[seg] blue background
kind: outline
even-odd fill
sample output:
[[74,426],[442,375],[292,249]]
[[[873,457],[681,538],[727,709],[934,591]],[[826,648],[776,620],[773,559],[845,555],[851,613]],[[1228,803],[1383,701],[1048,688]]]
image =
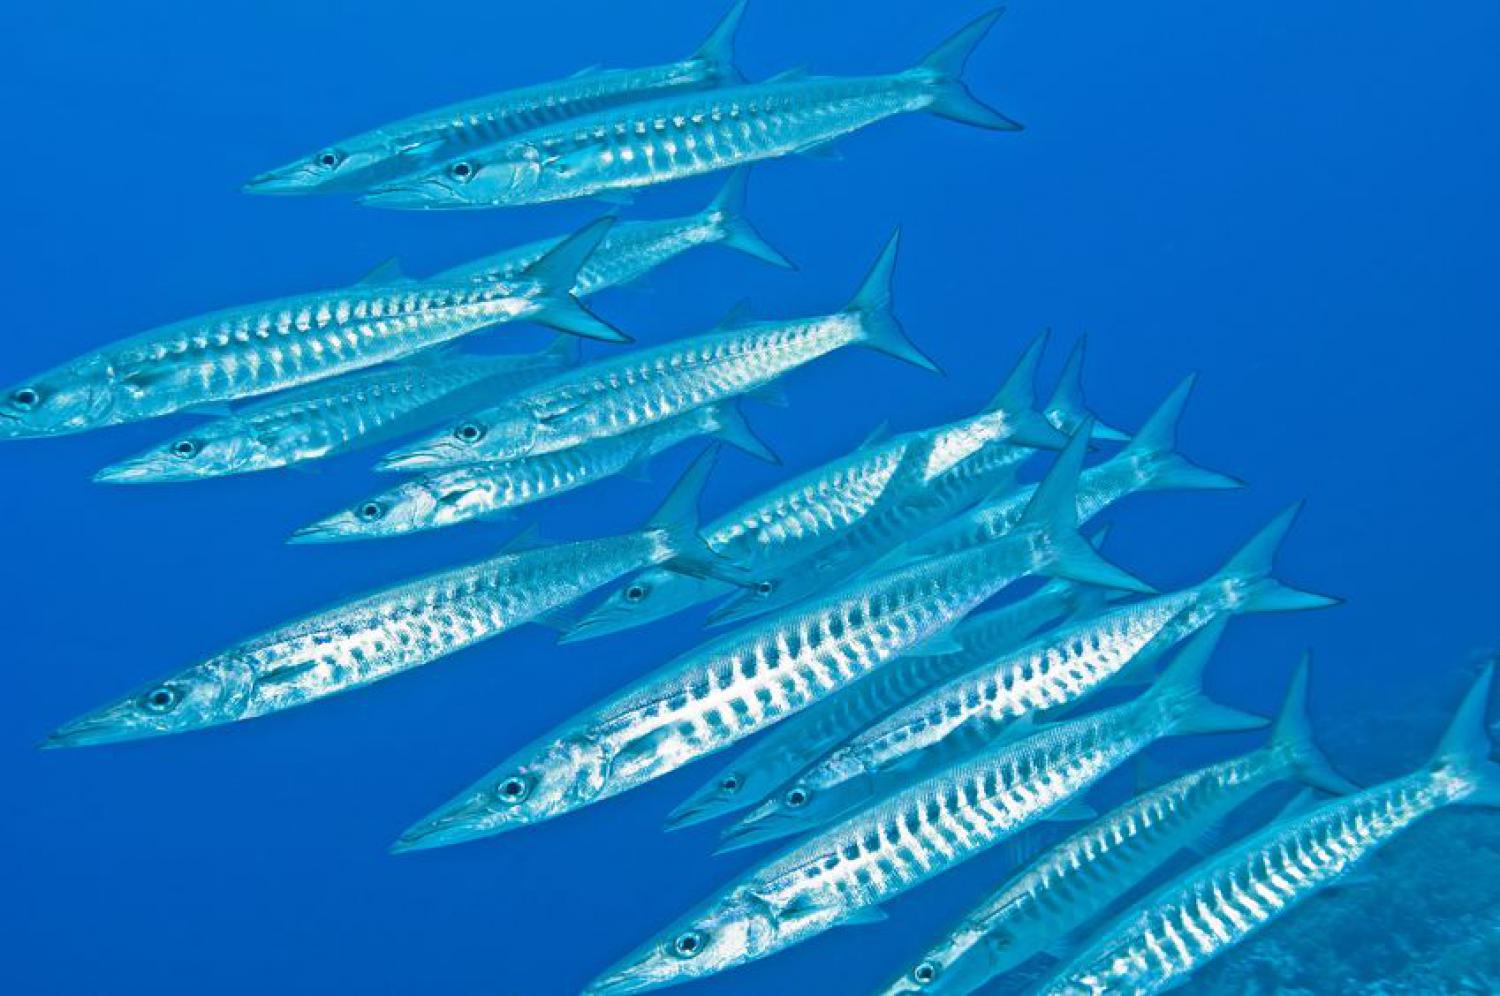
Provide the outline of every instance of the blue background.
[[[1015,4],[969,66],[973,90],[1029,128],[997,135],[922,116],[889,121],[842,142],[843,162],[791,159],[756,168],[750,216],[802,269],[789,275],[719,249],[692,254],[653,276],[650,294],[608,293],[596,307],[647,344],[705,328],[745,294],[764,316],[811,314],[841,306],[891,227],[904,226],[897,309],[909,332],[950,371],[942,380],[878,355],[850,350],[790,377],[791,408],[751,408],[750,419],[796,470],[849,449],[881,418],[910,429],[978,408],[1037,329],[1056,329],[1044,390],[1074,336],[1090,333],[1089,395],[1102,416],[1132,427],[1186,371],[1203,373],[1182,432],[1187,454],[1253,483],[1241,494],[1142,496],[1113,512],[1115,558],[1162,587],[1195,581],[1289,499],[1310,499],[1280,562],[1286,580],[1349,599],[1331,612],[1237,621],[1212,672],[1214,690],[1240,706],[1271,709],[1301,648],[1314,645],[1319,722],[1338,729],[1365,715],[1412,715],[1409,740],[1337,756],[1358,777],[1387,776],[1426,749],[1476,650],[1493,642],[1496,463],[1497,206],[1500,9],[1489,3]],[[320,472],[135,489],[91,485],[92,471],[173,431],[150,424],[0,448],[0,604],[5,622],[6,693],[1,695],[0,990],[24,993],[571,993],[755,857],[710,857],[715,826],[665,836],[659,820],[720,761],[711,761],[555,823],[473,845],[395,858],[384,850],[400,830],[523,742],[698,639],[697,613],[600,642],[553,648],[547,631],[531,628],[375,689],[234,728],[119,747],[42,753],[34,745],[56,723],[271,625],[380,584],[491,552],[514,527],[478,526],[384,544],[285,547],[290,530],[371,489],[370,452],[339,460]],[[19,3],[0,12],[8,140],[0,165],[7,295],[0,382],[10,383],[106,341],[215,307],[348,282],[393,252],[418,274],[583,223],[600,209],[578,203],[500,213],[396,215],[335,200],[250,198],[237,190],[249,176],[350,133],[443,102],[606,65],[648,65],[685,56],[722,12],[719,2],[385,3]],[[796,64],[847,74],[903,68],[984,7],[974,0],[753,0],[739,40],[740,65],[756,79]],[[890,923],[844,930],[694,989],[706,993],[858,992],[882,980],[1004,870],[997,852],[892,904]],[[529,516],[557,539],[604,534],[640,523],[688,453],[661,458],[653,486],[619,480],[548,504]],[[711,517],[783,473],[730,453],[711,482],[705,512]],[[661,217],[698,208],[720,177],[647,192],[632,214]],[[548,340],[529,328],[482,334],[529,350]],[[1194,758],[1242,745],[1193,744]]]

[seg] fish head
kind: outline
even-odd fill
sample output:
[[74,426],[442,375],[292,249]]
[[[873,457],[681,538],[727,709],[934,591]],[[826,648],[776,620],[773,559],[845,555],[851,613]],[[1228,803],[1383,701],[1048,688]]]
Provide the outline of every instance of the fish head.
[[224,655],[184,670],[167,679],[145,685],[125,697],[59,727],[42,745],[48,748],[86,746],[148,738],[199,729],[244,718],[251,703],[255,687],[254,670],[249,661],[233,654]]
[[799,571],[790,571],[781,576],[762,576],[744,584],[736,594],[719,605],[708,617],[710,625],[723,625],[755,617],[792,603],[822,586],[822,576],[815,565],[799,565]]
[[450,210],[532,203],[541,173],[541,156],[536,147],[526,143],[517,143],[497,154],[463,157],[380,184],[360,198],[361,204],[407,210]]
[[98,357],[92,357],[66,367],[60,368],[10,388],[0,398],[0,438],[27,438],[59,435],[83,431],[111,423],[118,390],[106,361]]
[[734,850],[802,833],[845,810],[844,795],[836,786],[816,784],[814,778],[800,776],[766,799],[736,824],[722,833],[720,851]]
[[268,448],[250,433],[211,423],[132,457],[108,466],[96,473],[94,480],[103,483],[149,483],[187,481],[266,469],[277,465]]
[[377,464],[376,469],[383,472],[423,471],[456,467],[480,462],[518,459],[527,455],[535,444],[538,433],[537,421],[528,413],[515,409],[492,409],[469,415],[440,432],[428,436],[388,454]]
[[604,973],[584,990],[584,996],[618,996],[661,988],[712,975],[772,953],[789,943],[776,907],[747,886],[739,886],[682,919]]
[[734,764],[721,771],[669,814],[666,824],[667,829],[677,829],[703,822],[752,805],[775,787],[772,777],[765,769],[747,764]]
[[624,586],[610,594],[568,631],[562,642],[572,642],[595,638],[638,627],[686,609],[730,590],[730,586],[722,581],[679,574],[662,568],[653,568],[637,575]]
[[578,808],[598,798],[606,787],[609,771],[607,756],[597,741],[583,733],[559,737],[520,753],[402,834],[392,850],[401,852],[446,846],[504,832],[546,820]]
[[444,501],[446,493],[425,479],[417,479],[367,498],[295,531],[288,542],[298,544],[316,544],[386,538],[439,527],[463,520],[455,512],[455,505]]
[[989,926],[973,921],[965,921],[960,927],[924,953],[921,959],[910,965],[881,992],[881,996],[940,996],[944,994],[964,994],[977,991],[1001,973],[1008,971],[1036,953],[1036,946],[1022,944],[1023,939],[1007,925]]
[[374,134],[363,138],[320,149],[299,159],[258,175],[244,185],[243,190],[249,193],[275,195],[290,195],[341,192],[362,189],[373,181],[400,173],[395,167],[399,151],[392,143]]

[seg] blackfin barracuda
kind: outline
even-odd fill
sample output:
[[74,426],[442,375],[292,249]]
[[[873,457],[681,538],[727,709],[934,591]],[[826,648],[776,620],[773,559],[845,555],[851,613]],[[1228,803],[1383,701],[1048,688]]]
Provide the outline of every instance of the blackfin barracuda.
[[733,63],[733,39],[747,1],[737,0],[703,45],[690,58],[674,63],[641,69],[585,70],[569,78],[506,91],[425,112],[349,137],[253,179],[244,188],[250,193],[289,194],[357,192],[473,148],[504,140],[519,133],[614,106],[640,101],[674,92],[704,89],[741,81]]
[[689,468],[655,516],[641,530],[607,538],[511,550],[479,563],[448,570],[377,592],[256,637],[67,724],[51,734],[46,747],[82,746],[171,734],[253,718],[309,703],[408,671],[558,611],[589,592],[647,564],[678,560],[687,569],[718,570],[696,537],[696,502],[714,458],[710,449]]
[[568,449],[515,460],[465,465],[409,480],[298,530],[290,541],[298,543],[321,543],[390,537],[478,520],[502,518],[518,507],[571,491],[617,474],[643,469],[655,455],[680,443],[706,435],[737,446],[762,459],[775,462],[775,455],[756,437],[733,402],[703,407],[623,435],[594,440]]
[[909,781],[915,772],[952,762],[993,741],[1009,724],[1073,704],[1129,671],[1141,676],[1168,649],[1217,617],[1243,613],[1308,609],[1335,604],[1335,599],[1296,590],[1271,577],[1273,557],[1299,509],[1296,505],[1277,516],[1217,573],[1194,587],[1115,607],[1041,635],[1018,648],[965,671],[898,708],[808,766],[723,836],[729,847],[741,847],[800,832],[832,820]]
[[1334,771],[1314,742],[1307,705],[1307,659],[1297,670],[1269,743],[1253,752],[1197,769],[1142,793],[1043,853],[944,934],[940,941],[883,991],[881,996],[959,996],[971,993],[1072,933],[1125,895],[1184,848],[1205,846],[1225,817],[1269,785],[1290,778],[1335,794],[1358,791]]
[[389,454],[379,469],[398,471],[436,469],[489,460],[504,460],[559,450],[593,439],[630,431],[697,407],[757,391],[787,372],[845,346],[858,345],[884,352],[931,370],[937,368],[909,342],[891,312],[891,282],[898,239],[893,234],[852,302],[841,312],[807,319],[745,324],[586,365],[521,394],[500,405],[476,412],[443,430]]
[[553,347],[527,355],[456,355],[441,346],[403,361],[279,394],[187,431],[138,455],[102,469],[94,480],[109,483],[147,483],[195,480],[288,467],[342,454],[439,421],[473,407],[477,395],[490,399],[535,384],[577,362],[576,338],[559,338]]
[[1016,130],[1021,126],[975,100],[960,79],[966,60],[1001,14],[993,10],[959,31],[917,66],[902,73],[865,77],[807,77],[792,72],[765,82],[664,98],[607,110],[520,135],[379,186],[360,199],[364,203],[400,209],[437,210],[519,205],[570,199],[647,186],[789,154],[812,151],[888,117],[922,111],[991,130]]
[[974,758],[941,771],[752,869],[610,970],[584,991],[589,996],[622,996],[704,977],[775,953],[836,926],[884,919],[879,905],[956,866],[1040,820],[1079,818],[1087,809],[1078,801],[1096,782],[1155,741],[1168,736],[1253,729],[1265,721],[1211,701],[1201,690],[1201,676],[1221,625],[1216,625],[1189,644],[1153,689],[1135,701],[1051,727],[1019,741],[1001,743]]
[[444,846],[541,822],[618,794],[732,744],[831,695],[909,649],[932,638],[1014,580],[1038,572],[1141,590],[1144,585],[1103,560],[1073,529],[1073,489],[1088,437],[1082,427],[1041,488],[1025,527],[1013,537],[948,558],[937,558],[833,593],[795,612],[761,621],[693,650],[537,739],[402,836],[397,851]]
[[1187,872],[1139,902],[1099,932],[1087,948],[1035,991],[1046,996],[1149,996],[1175,987],[1212,959],[1259,932],[1317,892],[1348,877],[1377,850],[1429,814],[1452,805],[1500,807],[1500,767],[1488,758],[1493,747],[1484,722],[1494,672],[1490,665],[1467,695],[1430,764],[1416,772],[1287,817]]
[[418,282],[381,276],[340,290],[306,294],[227,310],[168,325],[89,353],[8,390],[0,401],[0,439],[58,435],[128,422],[279,391],[395,360],[496,324],[523,320],[547,325],[561,331],[614,342],[626,338],[586,310],[571,293],[578,271],[613,223],[607,217],[580,229],[515,281]]

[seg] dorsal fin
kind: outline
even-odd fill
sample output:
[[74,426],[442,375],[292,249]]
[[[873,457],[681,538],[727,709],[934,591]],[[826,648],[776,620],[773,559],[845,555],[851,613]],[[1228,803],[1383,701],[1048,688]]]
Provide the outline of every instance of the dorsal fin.
[[410,280],[405,274],[397,257],[390,257],[377,265],[356,282],[355,286],[398,283]]

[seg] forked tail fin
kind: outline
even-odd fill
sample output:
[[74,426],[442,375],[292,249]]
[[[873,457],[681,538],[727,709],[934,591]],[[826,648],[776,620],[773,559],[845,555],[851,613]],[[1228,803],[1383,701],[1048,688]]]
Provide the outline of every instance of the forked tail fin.
[[718,194],[704,212],[721,234],[721,240],[724,245],[757,259],[782,268],[795,270],[796,266],[762,237],[745,216],[746,191],[749,169],[743,167],[734,171]]
[[1281,512],[1245,544],[1210,581],[1237,585],[1243,592],[1243,599],[1234,609],[1240,612],[1264,612],[1295,611],[1325,607],[1338,604],[1337,598],[1304,591],[1288,586],[1271,576],[1274,558],[1284,538],[1303,506],[1299,501]]
[[1186,642],[1154,686],[1138,701],[1143,708],[1160,708],[1171,718],[1171,732],[1175,735],[1235,732],[1257,729],[1267,725],[1264,718],[1217,703],[1207,696],[1203,688],[1203,675],[1222,635],[1228,617],[1220,614]]
[[585,226],[560,242],[526,269],[525,276],[537,281],[542,287],[541,297],[537,301],[540,310],[530,316],[529,320],[568,334],[612,342],[630,342],[630,338],[594,314],[573,293],[580,271],[607,235],[614,222],[614,217],[605,216]]
[[1097,441],[1125,442],[1131,438],[1124,433],[1102,422],[1088,408],[1083,389],[1082,379],[1086,350],[1086,336],[1080,336],[1070,353],[1053,393],[1043,410],[1049,422],[1063,432],[1071,434],[1083,419],[1089,417],[1094,418],[1093,438]]
[[735,64],[735,38],[747,4],[748,0],[736,0],[709,35],[690,58],[708,63],[714,84],[728,85],[744,82]]
[[859,344],[937,373],[943,371],[906,337],[905,333],[892,311],[892,281],[900,234],[899,228],[891,236],[845,311],[859,317],[863,336]]
[[951,36],[922,60],[917,69],[933,78],[937,93],[928,110],[935,115],[986,129],[1013,131],[1021,130],[1023,126],[979,101],[968,89],[961,77],[967,61],[973,51],[1004,12],[1003,7],[982,15]]
[[1269,748],[1287,763],[1296,777],[1307,785],[1327,793],[1338,795],[1357,791],[1356,787],[1337,773],[1314,740],[1307,702],[1307,690],[1311,656],[1309,652],[1303,658],[1294,674],[1272,732]]
[[1500,807],[1500,767],[1490,757],[1493,747],[1485,722],[1493,683],[1495,664],[1490,662],[1483,670],[1465,697],[1445,733],[1432,762],[1435,767],[1446,769],[1473,783],[1473,791],[1458,801],[1464,804]]
[[1123,462],[1140,468],[1144,479],[1138,490],[1218,490],[1244,487],[1243,482],[1235,478],[1199,467],[1176,452],[1178,423],[1196,380],[1196,374],[1191,374],[1180,383],[1147,420],[1118,457]]
[[1067,445],[1072,430],[1060,431],[1042,412],[1037,410],[1035,400],[1035,384],[1037,368],[1051,334],[1045,330],[1032,340],[998,391],[986,405],[985,412],[1003,412],[1012,427],[1009,442],[1016,445],[1042,449],[1060,449]]
[[652,561],[680,573],[698,577],[720,577],[730,581],[739,578],[740,572],[709,548],[700,536],[699,503],[702,492],[717,459],[718,446],[711,446],[696,458],[683,473],[647,524],[647,529],[659,531],[664,538],[661,551]]

